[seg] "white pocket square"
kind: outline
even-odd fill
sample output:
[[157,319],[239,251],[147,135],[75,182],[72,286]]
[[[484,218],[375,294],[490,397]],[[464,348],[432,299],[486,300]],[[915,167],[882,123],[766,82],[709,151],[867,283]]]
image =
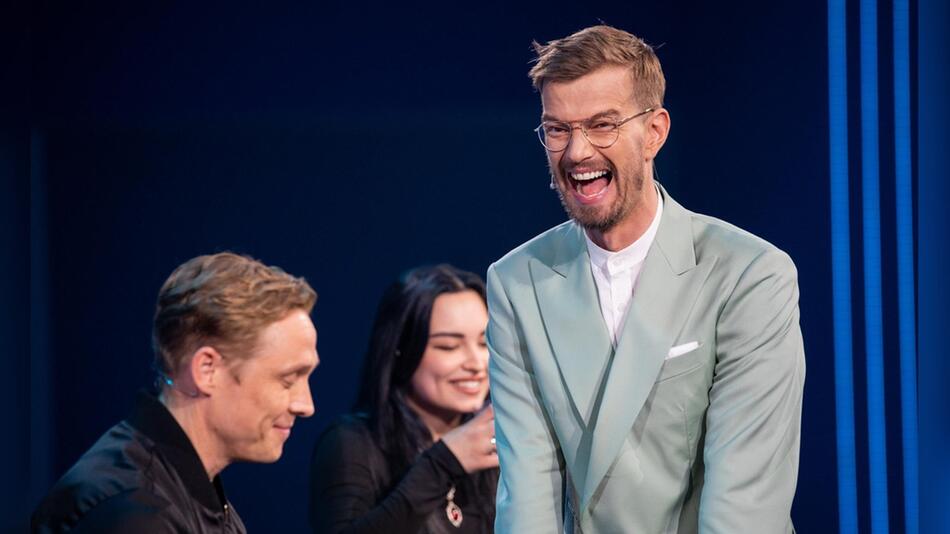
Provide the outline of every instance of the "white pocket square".
[[702,343],[698,341],[693,341],[691,342],[672,347],[669,351],[667,357],[664,359],[668,360],[682,355],[690,352],[702,346]]

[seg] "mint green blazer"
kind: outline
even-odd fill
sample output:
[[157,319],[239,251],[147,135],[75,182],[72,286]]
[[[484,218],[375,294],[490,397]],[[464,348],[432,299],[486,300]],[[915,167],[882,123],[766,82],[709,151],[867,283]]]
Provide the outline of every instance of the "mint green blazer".
[[562,532],[605,533],[793,533],[790,510],[796,488],[805,361],[799,322],[797,272],[789,257],[771,244],[722,221],[687,211],[660,188],[664,208],[658,232],[645,261],[615,350],[601,313],[582,229],[571,220],[553,228],[512,251],[491,266],[487,274],[491,390],[501,471],[497,498],[496,533],[526,534]]

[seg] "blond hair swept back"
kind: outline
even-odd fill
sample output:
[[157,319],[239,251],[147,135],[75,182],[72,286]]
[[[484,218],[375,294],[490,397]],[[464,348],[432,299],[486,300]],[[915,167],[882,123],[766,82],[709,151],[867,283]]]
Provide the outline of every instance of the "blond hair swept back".
[[564,38],[553,40],[543,45],[534,40],[532,44],[538,56],[528,74],[535,88],[540,92],[546,82],[565,82],[575,80],[604,66],[613,65],[629,68],[634,82],[634,97],[641,107],[662,107],[666,82],[660,63],[652,47],[641,39],[625,31],[606,25],[598,25],[586,28]]
[[282,319],[295,310],[302,310],[309,314],[316,302],[317,294],[303,278],[291,276],[277,266],[268,266],[252,258],[228,252],[200,256],[189,260],[175,269],[162,286],[158,297],[153,324],[152,338],[157,370],[167,376],[174,375],[190,353],[203,345],[210,345],[225,351],[237,358],[248,358],[254,350],[259,332],[270,324]]

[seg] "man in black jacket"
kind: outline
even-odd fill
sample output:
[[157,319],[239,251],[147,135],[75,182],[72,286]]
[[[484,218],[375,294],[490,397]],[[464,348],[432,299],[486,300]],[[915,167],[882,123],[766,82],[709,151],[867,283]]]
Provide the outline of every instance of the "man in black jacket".
[[316,349],[316,332],[309,316],[317,296],[306,281],[246,257],[224,253],[194,258],[176,269],[160,290],[153,326],[153,343],[160,384],[158,397],[141,392],[130,417],[108,430],[57,483],[32,516],[33,532],[213,532],[244,533],[244,525],[225,497],[219,474],[232,461],[276,462],[296,418],[311,416],[314,409],[307,379],[319,361]]

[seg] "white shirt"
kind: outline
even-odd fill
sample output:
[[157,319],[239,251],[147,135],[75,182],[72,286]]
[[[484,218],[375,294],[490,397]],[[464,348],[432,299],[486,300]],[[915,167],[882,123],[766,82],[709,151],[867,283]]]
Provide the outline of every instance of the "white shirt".
[[655,215],[649,227],[635,242],[620,251],[612,252],[601,248],[593,242],[585,232],[585,237],[590,258],[591,270],[597,287],[601,311],[615,348],[617,344],[618,333],[625,319],[644,260],[656,236],[663,209],[662,197],[658,194],[658,202]]

